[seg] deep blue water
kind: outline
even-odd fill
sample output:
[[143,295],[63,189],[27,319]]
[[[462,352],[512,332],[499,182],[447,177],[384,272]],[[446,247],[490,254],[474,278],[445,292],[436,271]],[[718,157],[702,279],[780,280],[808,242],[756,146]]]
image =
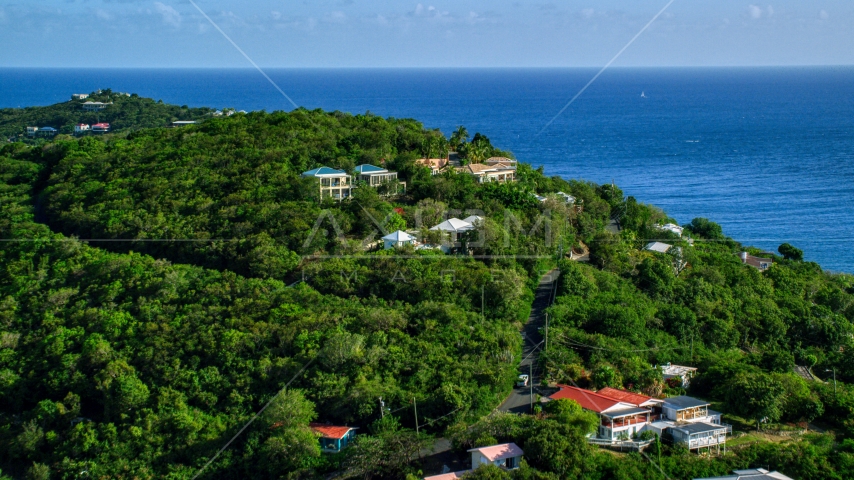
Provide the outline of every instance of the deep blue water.
[[[536,134],[595,73],[595,69],[520,70],[271,70],[267,72],[298,104],[311,108],[416,118],[449,134],[457,125],[466,125],[470,133],[483,132],[497,146],[513,151],[520,160],[545,167],[547,173],[603,183],[613,181],[640,201],[657,205],[683,224],[700,215],[722,224],[727,234],[743,242],[771,250],[788,241],[805,250],[807,258],[830,270],[854,272],[854,223],[851,219],[854,203],[854,67],[802,68],[709,69],[611,69],[603,75],[541,135]],[[255,70],[76,70],[0,69],[0,107],[44,105],[66,100],[70,94],[104,88],[137,93],[180,105],[226,107],[249,110],[290,110],[290,104]]]

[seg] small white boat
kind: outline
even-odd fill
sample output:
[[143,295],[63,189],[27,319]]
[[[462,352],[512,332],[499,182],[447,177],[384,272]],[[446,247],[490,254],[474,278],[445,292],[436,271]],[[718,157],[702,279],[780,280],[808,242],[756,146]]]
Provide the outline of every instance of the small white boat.
[[647,98],[647,95],[646,97],[645,92],[642,91],[641,98]]

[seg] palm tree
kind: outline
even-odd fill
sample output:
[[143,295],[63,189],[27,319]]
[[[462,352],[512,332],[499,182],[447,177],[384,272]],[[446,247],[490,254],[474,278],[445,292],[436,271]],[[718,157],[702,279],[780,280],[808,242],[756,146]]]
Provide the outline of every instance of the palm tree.
[[450,145],[455,151],[463,144],[468,140],[469,136],[467,129],[463,126],[459,126],[452,134],[450,140]]
[[477,163],[486,159],[489,153],[488,145],[482,141],[478,141],[473,143],[469,144],[467,152],[467,156],[469,160],[473,163]]
[[432,154],[436,148],[436,140],[433,136],[429,136],[423,140],[422,145],[422,152],[426,160],[432,158]]

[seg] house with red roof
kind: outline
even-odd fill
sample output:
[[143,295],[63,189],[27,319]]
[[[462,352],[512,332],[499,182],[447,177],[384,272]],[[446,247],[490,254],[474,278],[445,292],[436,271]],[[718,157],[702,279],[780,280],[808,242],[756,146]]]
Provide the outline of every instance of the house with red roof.
[[319,440],[322,451],[328,453],[335,453],[339,452],[349,444],[355,436],[355,431],[358,427],[336,426],[317,423],[310,423],[309,425],[312,430],[320,436]]
[[[652,409],[639,406],[635,401],[640,399],[626,393],[630,393],[614,389],[617,393],[611,393],[621,398],[614,398],[601,393],[565,385],[558,385],[559,391],[549,396],[550,400],[570,399],[576,401],[583,409],[597,413],[600,419],[600,423],[597,435],[598,439],[611,442],[627,441],[641,431],[654,420]],[[650,397],[646,397],[642,403],[647,403]]]
[[110,128],[110,124],[108,123],[98,123],[91,126],[91,131],[95,133],[105,133],[109,132]]

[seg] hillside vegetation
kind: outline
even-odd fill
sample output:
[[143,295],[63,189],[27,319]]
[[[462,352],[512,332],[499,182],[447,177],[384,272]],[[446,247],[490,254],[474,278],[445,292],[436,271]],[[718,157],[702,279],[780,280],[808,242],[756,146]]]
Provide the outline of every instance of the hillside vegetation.
[[[271,404],[205,471],[204,478],[393,478],[417,474],[419,452],[435,434],[449,436],[458,450],[512,440],[525,449],[526,465],[515,473],[479,470],[471,478],[657,478],[692,478],[752,466],[771,466],[797,478],[851,478],[854,452],[854,371],[851,360],[854,278],[827,274],[786,245],[767,273],[742,264],[737,255],[744,248],[709,220],[695,219],[683,239],[657,229],[667,214],[625,196],[617,186],[560,179],[521,163],[514,184],[478,184],[469,176],[450,171],[434,176],[414,160],[444,154],[451,145],[479,157],[500,153],[480,134],[474,146],[460,133],[452,141],[412,120],[300,110],[219,117],[181,129],[149,128],[116,135],[63,138],[37,145],[9,144],[0,149],[0,445],[0,469],[16,478],[77,478],[81,470],[96,478],[192,478],[264,405]],[[571,402],[554,402],[536,416],[490,414],[511,389],[521,351],[520,326],[527,319],[538,278],[556,266],[561,272],[556,301],[550,308],[550,345],[540,360],[548,380],[593,388],[615,386],[657,395],[685,393],[678,384],[664,382],[654,365],[669,361],[701,367],[689,393],[713,400],[745,429],[819,422],[831,430],[826,434],[794,438],[786,443],[748,443],[712,460],[656,443],[660,457],[608,454],[584,442],[596,421]],[[350,170],[360,163],[385,164],[408,183],[405,197],[380,197],[374,189],[358,188],[349,202],[320,202],[300,172],[323,165]],[[427,229],[449,216],[483,216],[480,233],[460,238],[475,256],[418,250],[377,251],[372,244],[381,234],[399,229],[419,230],[426,240],[439,240]],[[361,427],[356,442],[339,455],[321,455],[310,421],[341,423]],[[808,383],[791,373],[795,364],[835,372],[840,384]],[[664,255],[641,250],[651,237],[680,247]],[[590,249],[590,265],[569,261],[567,252]],[[619,235],[604,231],[611,218],[623,226]],[[573,194],[577,203],[569,206],[553,193]]]
[[[207,108],[192,108],[167,104],[134,94],[128,95],[113,92],[109,89],[97,92],[92,92],[86,100],[73,100],[48,106],[0,109],[0,138],[5,139],[15,137],[23,141],[30,141],[26,136],[26,126],[52,127],[58,130],[60,134],[73,134],[75,125],[80,123],[91,124],[102,122],[110,124],[113,133],[144,128],[164,127],[177,120],[200,120],[208,117],[214,110]],[[104,110],[97,112],[83,111],[84,102],[94,102],[113,103]]]

